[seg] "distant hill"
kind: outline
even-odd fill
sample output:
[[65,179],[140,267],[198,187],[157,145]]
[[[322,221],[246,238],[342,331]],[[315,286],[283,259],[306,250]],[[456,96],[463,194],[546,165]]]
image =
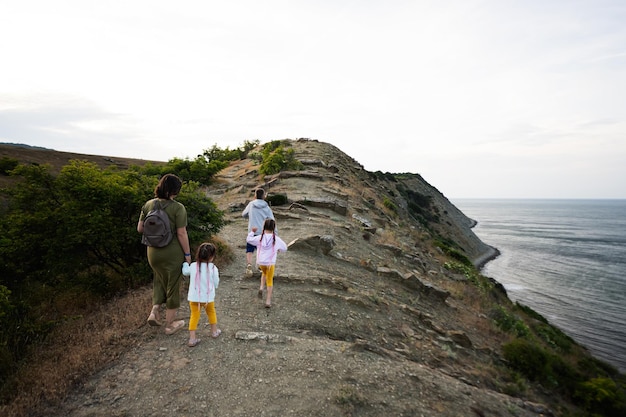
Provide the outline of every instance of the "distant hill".
[[[101,168],[105,168],[113,165],[121,169],[125,169],[133,165],[137,165],[142,166],[149,162],[156,165],[167,163],[164,161],[154,161],[132,158],[125,158],[64,152],[42,147],[37,147],[25,144],[7,143],[0,143],[0,158],[6,157],[15,159],[24,164],[51,165],[51,173],[56,173],[71,160],[78,160],[92,162],[96,164]],[[6,185],[10,179],[4,176],[0,176],[0,186]]]

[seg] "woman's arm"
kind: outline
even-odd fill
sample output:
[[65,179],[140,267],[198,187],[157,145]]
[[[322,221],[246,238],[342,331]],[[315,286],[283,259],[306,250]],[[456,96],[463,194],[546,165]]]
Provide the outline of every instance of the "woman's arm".
[[190,263],[191,259],[190,250],[190,246],[187,232],[186,227],[179,227],[181,228],[177,228],[176,232],[177,234],[177,238],[183,251],[185,255],[185,260]]

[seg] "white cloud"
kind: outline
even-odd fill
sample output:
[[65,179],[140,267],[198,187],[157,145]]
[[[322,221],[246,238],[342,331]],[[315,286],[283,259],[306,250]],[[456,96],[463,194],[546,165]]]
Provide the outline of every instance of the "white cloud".
[[331,142],[371,170],[420,173],[444,194],[453,197],[626,197],[626,187],[616,179],[625,178],[626,40],[626,6],[617,0],[565,2],[460,1],[444,2],[381,1],[351,2],[252,1],[216,2],[113,1],[103,2],[25,0],[3,4],[0,23],[0,54],[5,64],[0,69],[0,140],[52,147],[60,150],[165,160],[175,156],[193,157],[214,144],[235,147],[250,139],[266,140],[305,137]]

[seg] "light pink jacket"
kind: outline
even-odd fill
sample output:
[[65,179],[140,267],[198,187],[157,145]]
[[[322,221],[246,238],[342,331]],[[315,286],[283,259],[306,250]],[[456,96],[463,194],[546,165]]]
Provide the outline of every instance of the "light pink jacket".
[[[277,235],[270,233],[265,233],[260,236],[255,236],[253,232],[250,232],[247,237],[247,242],[257,247],[257,256],[256,265],[273,265],[276,263],[277,253],[279,251],[283,252],[287,251],[287,246],[283,240]],[[275,243],[273,241],[275,235]]]

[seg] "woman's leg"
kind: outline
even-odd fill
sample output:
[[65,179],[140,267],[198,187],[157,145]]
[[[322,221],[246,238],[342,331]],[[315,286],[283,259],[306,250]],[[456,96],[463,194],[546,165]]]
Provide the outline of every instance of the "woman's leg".
[[154,304],[147,320],[147,321],[150,326],[160,326],[162,325],[160,317],[160,311],[159,313],[160,305],[158,304],[155,305]]
[[178,309],[180,305],[180,287],[182,274],[178,271],[170,271],[167,282],[166,318],[166,326],[165,333],[170,335],[173,334],[182,328],[185,324],[184,320],[175,320]]

